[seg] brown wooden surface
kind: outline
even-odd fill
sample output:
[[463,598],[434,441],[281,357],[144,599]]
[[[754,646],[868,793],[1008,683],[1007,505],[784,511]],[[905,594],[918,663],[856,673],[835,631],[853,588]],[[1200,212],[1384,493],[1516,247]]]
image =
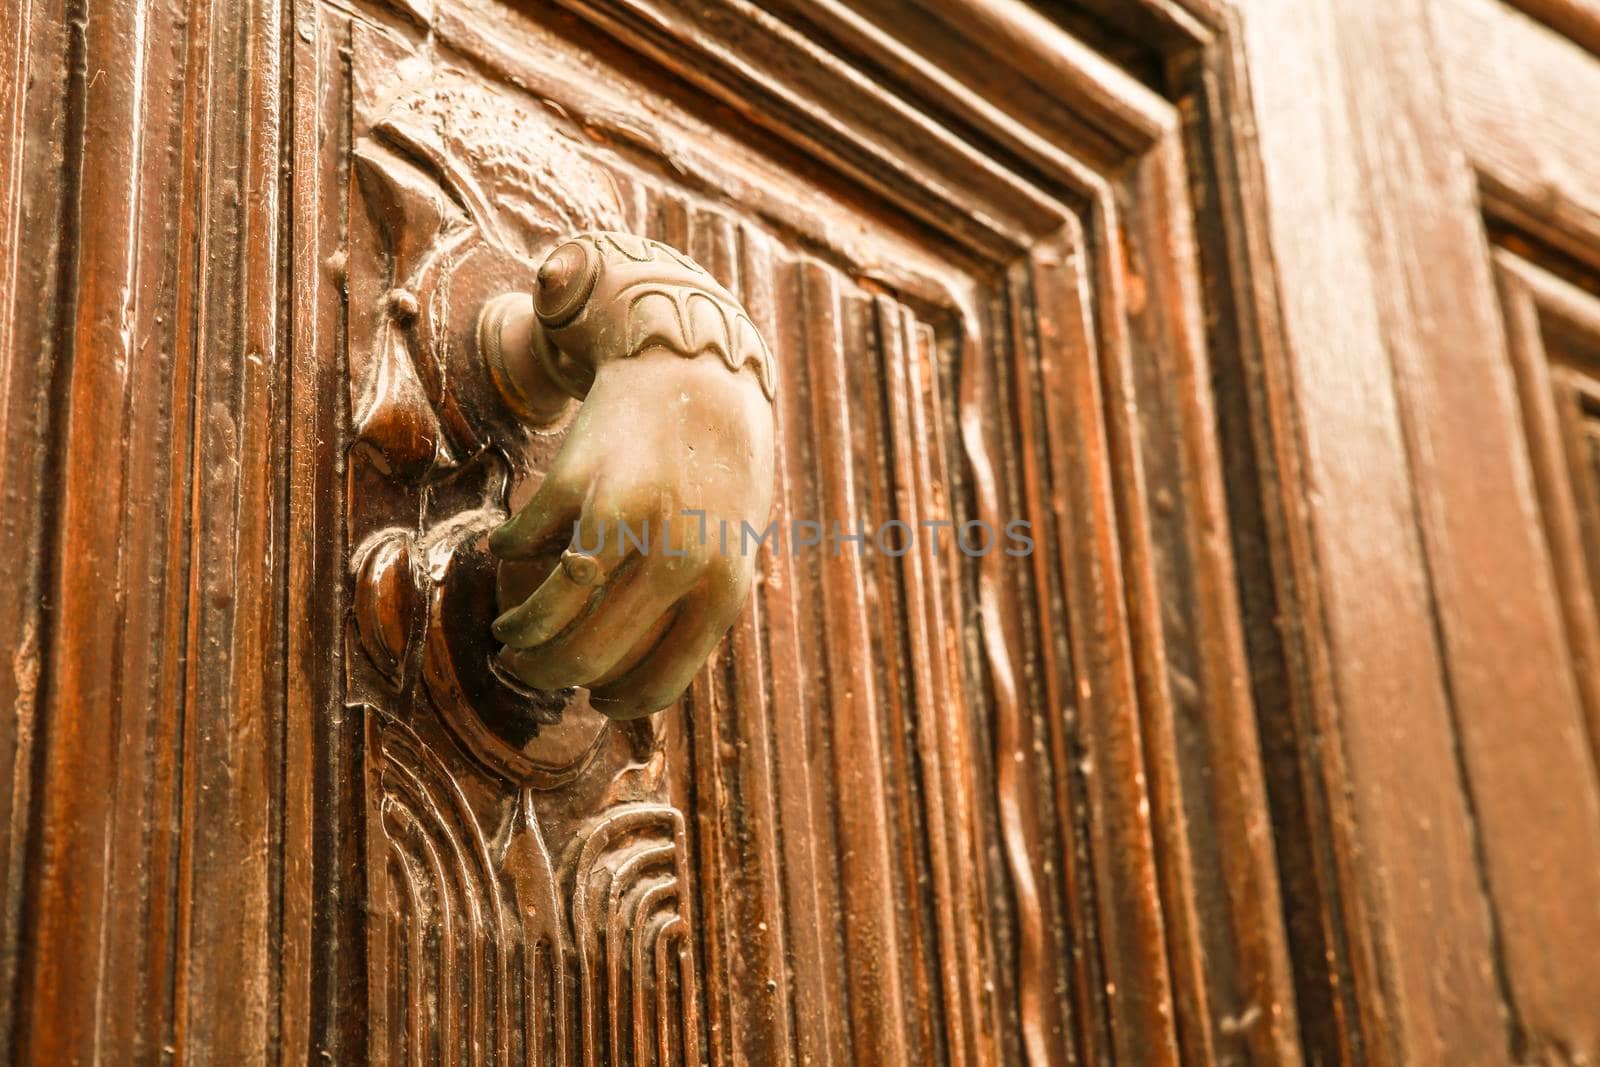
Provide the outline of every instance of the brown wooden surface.
[[[0,684],[0,1063],[81,1063],[1585,1064],[1600,1056],[1600,125],[1595,12],[1578,0],[975,2],[801,0],[21,0],[0,11],[0,489],[10,566],[0,605],[11,658]],[[606,725],[576,697],[525,738],[528,709],[475,659],[492,615],[479,536],[530,496],[563,438],[516,426],[473,361],[470,324],[484,298],[521,285],[560,234],[594,226],[653,236],[696,257],[748,307],[778,363],[776,519],[1033,522],[1033,557],[870,550],[764,553],[752,599],[683,701],[647,722]]]
[[[1325,648],[1324,726],[1340,744],[1324,748],[1323,770],[1344,793],[1331,808],[1342,915],[1329,909],[1328,926],[1342,926],[1359,1025],[1345,1029],[1340,1058],[1348,1062],[1580,1062],[1591,1055],[1593,962],[1578,950],[1596,919],[1596,784],[1580,695],[1593,681],[1578,678],[1540,512],[1489,260],[1488,224],[1502,221],[1582,247],[1568,220],[1585,218],[1595,186],[1576,165],[1594,125],[1579,118],[1581,87],[1597,70],[1595,58],[1492,1],[1324,11],[1321,4],[1280,13],[1283,21],[1245,20],[1260,57],[1250,68],[1259,117],[1296,114],[1315,134],[1264,122],[1262,145],[1295,392],[1279,437],[1304,456],[1300,485],[1313,539],[1301,567],[1323,606],[1303,615]],[[1299,54],[1283,54],[1291,20],[1302,25]],[[1548,85],[1535,99],[1522,86]],[[1485,218],[1502,203],[1517,210]]]

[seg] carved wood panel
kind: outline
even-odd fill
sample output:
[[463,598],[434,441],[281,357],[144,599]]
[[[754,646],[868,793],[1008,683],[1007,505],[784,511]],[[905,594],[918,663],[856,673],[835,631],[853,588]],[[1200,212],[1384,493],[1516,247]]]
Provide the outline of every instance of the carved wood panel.
[[477,313],[491,296],[531,283],[537,254],[574,229],[630,229],[614,181],[516,96],[420,58],[389,34],[357,22],[353,38],[355,196],[366,217],[353,222],[350,267],[350,401],[356,438],[348,469],[355,608],[349,696],[366,706],[369,1025],[374,1062],[691,1063],[700,1061],[703,1032],[685,815],[669,795],[662,719],[612,724],[576,695],[566,701],[527,694],[493,669],[487,609],[494,601],[494,568],[482,540],[514,488],[525,492],[563,435],[525,431],[499,402],[473,345]]
[[[1182,707],[1233,701],[1241,662],[1224,547],[1197,532],[1220,500],[1203,437],[1209,422],[1177,128],[1170,106],[1128,78],[1095,87],[1106,99],[1050,142],[1009,118],[996,127],[1047,181],[1035,182],[925,119],[908,103],[933,92],[970,107],[969,90],[939,82],[873,86],[855,116],[800,102],[851,69],[775,18],[732,4],[724,16],[803,64],[740,70],[701,17],[623,4],[529,19],[466,3],[323,10],[348,66],[346,321],[351,442],[345,468],[350,577],[346,700],[365,720],[362,754],[368,1048],[375,1061],[680,1062],[1171,1062],[1220,1042],[1281,1043],[1285,1016],[1210,1004],[1184,811],[1214,802],[1176,759]],[[494,595],[483,535],[532,493],[563,432],[520,427],[499,404],[471,348],[476,310],[499,291],[531,287],[532,267],[565,232],[597,227],[662,239],[699,260],[750,309],[779,366],[777,541],[762,551],[756,595],[681,705],[644,723],[608,724],[577,694],[542,703],[490,670],[486,605]],[[708,49],[707,67],[744,81],[738,99],[766,101],[740,121],[626,59],[634,47],[660,57],[661,35]],[[841,25],[892,59],[908,49],[866,18]],[[993,543],[1018,520],[1032,533],[1032,553],[1012,556]],[[1242,882],[1275,892],[1258,855]],[[802,155],[760,132],[776,120]],[[1167,605],[1200,603],[1195,623]],[[805,128],[845,125],[812,143]]]
[[[1211,411],[1207,331],[1234,329],[1245,294],[1201,270],[1233,261],[1217,160],[1235,151],[1213,124],[1234,106],[1221,17],[1206,4],[1156,0],[1102,20],[1003,5],[658,4],[644,0],[171,0],[118,6],[85,0],[81,23],[27,0],[40,35],[21,64],[71,88],[29,120],[77,139],[63,160],[28,142],[27,173],[69,172],[82,264],[31,231],[6,268],[83,301],[59,320],[6,317],[8,414],[62,445],[60,469],[8,451],[5,484],[61,541],[0,608],[25,623],[13,678],[22,713],[0,738],[10,767],[0,982],[23,993],[0,1034],[25,1060],[392,1063],[1173,1063],[1225,1057],[1294,1064],[1295,1016],[1258,764]],[[607,723],[577,693],[535,699],[489,665],[494,573],[483,534],[535,491],[564,435],[511,420],[471,352],[483,300],[522,287],[557,235],[593,226],[664,239],[706,265],[753,313],[778,363],[778,543],[762,548],[756,594],[681,704],[646,722]],[[27,365],[12,352],[55,340],[114,357]],[[1001,552],[1011,522],[1028,523],[1032,554]],[[814,522],[822,544],[792,544]]]
[[[352,236],[352,406],[359,445],[350,455],[350,528],[356,551],[354,694],[368,698],[373,817],[368,875],[389,925],[373,937],[374,1029],[394,1061],[468,1049],[559,1062],[696,1061],[703,1036],[694,944],[719,972],[758,979],[756,989],[715,991],[706,1024],[767,1041],[743,1014],[766,1000],[768,1022],[786,1029],[788,985],[787,950],[849,991],[848,1004],[810,1004],[800,1046],[841,1061],[875,1041],[891,1063],[944,1058],[980,1017],[985,960],[973,925],[986,910],[963,774],[974,762],[953,626],[962,613],[953,577],[956,536],[875,557],[857,549],[813,556],[790,544],[809,523],[870,526],[868,515],[952,523],[941,389],[958,325],[953,308],[930,309],[946,329],[755,225],[600,154],[576,151],[555,122],[529,111],[517,95],[419,62],[362,25],[353,40],[381,84],[364,93],[365,65],[353,69],[358,111],[374,116],[352,153],[374,240]],[[462,380],[460,347],[491,288],[526,283],[535,254],[569,229],[621,229],[668,241],[706,264],[751,310],[788,370],[779,421],[785,456],[774,546],[764,557],[762,589],[736,628],[723,663],[713,665],[678,713],[691,722],[607,725],[578,698],[542,711],[465,675],[488,659],[444,648],[449,630],[482,631],[484,519],[560,445],[561,433],[529,434],[496,410],[484,380]],[[786,806],[792,832],[780,855],[775,812],[746,811],[751,801],[778,802],[772,782],[739,782],[749,772],[792,778],[791,794],[855,802],[823,823],[807,804]],[[695,929],[688,904],[697,892],[667,763],[679,776],[677,795],[700,799],[707,930]],[[586,842],[648,813],[671,832],[618,850],[606,890]],[[616,942],[641,856],[671,875],[642,885],[672,910],[659,932],[633,904],[635,942]],[[507,718],[541,715],[513,752],[474,720],[486,700]],[[421,1003],[463,971],[472,979],[460,1020]],[[480,863],[474,888],[443,885],[439,855]],[[458,569],[475,567],[479,582],[453,618],[451,584]],[[459,961],[462,955],[499,957],[485,979]],[[603,945],[609,969],[603,984],[592,956]],[[726,752],[744,750],[752,767],[731,767]],[[930,990],[923,1004],[906,1004],[906,988]],[[467,928],[465,950],[439,929]],[[881,960],[872,972],[848,966],[847,958]],[[585,903],[599,884],[608,907]],[[960,822],[929,821],[927,806]]]
[[1292,114],[1319,131],[1315,150],[1295,131],[1262,127],[1263,181],[1288,191],[1272,243],[1281,280],[1281,357],[1267,349],[1264,435],[1276,443],[1264,471],[1277,529],[1268,536],[1292,577],[1279,574],[1287,689],[1282,717],[1265,701],[1260,710],[1300,734],[1268,761],[1275,779],[1299,785],[1313,832],[1279,835],[1289,906],[1298,911],[1313,880],[1325,886],[1319,912],[1289,917],[1308,948],[1323,940],[1329,965],[1321,975],[1299,954],[1307,1052],[1334,1062],[1566,1063],[1591,1056],[1593,966],[1559,947],[1593,925],[1599,824],[1586,688],[1562,603],[1571,572],[1560,567],[1544,520],[1529,402],[1549,392],[1523,390],[1502,341],[1515,318],[1495,295],[1495,238],[1508,231],[1594,267],[1596,128],[1585,108],[1600,75],[1594,56],[1520,13],[1559,5],[1453,0],[1333,7],[1313,2],[1275,5],[1267,21],[1246,21],[1246,49],[1258,114]]
[[[0,489],[12,580],[0,585],[0,1061],[30,1063],[1024,1063],[1577,1062],[1595,1054],[1593,962],[1571,950],[1594,925],[1594,791],[1593,280],[1600,230],[1593,5],[1587,1],[853,0],[17,0],[0,8],[7,78],[0,80]],[[576,694],[535,702],[489,668],[480,622],[493,590],[481,532],[531,493],[563,438],[508,421],[467,352],[476,305],[518,285],[554,233],[597,223],[668,239],[707,263],[759,316],[781,365],[780,521],[1029,521],[1036,551],[1019,561],[921,541],[899,556],[869,538],[833,553],[764,549],[758,592],[683,703],[647,724],[604,725]]]

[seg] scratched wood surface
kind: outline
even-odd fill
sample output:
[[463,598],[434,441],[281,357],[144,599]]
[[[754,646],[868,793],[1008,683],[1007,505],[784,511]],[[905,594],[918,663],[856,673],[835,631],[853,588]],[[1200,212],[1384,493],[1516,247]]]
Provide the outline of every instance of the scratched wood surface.
[[[838,0],[21,0],[0,11],[0,487],[11,580],[0,586],[0,708],[0,1063],[1582,1064],[1600,1057],[1600,931],[1600,459],[1600,62],[1589,0],[1407,0],[1403,3]],[[684,700],[646,723],[607,724],[578,696],[529,706],[482,666],[491,578],[481,534],[531,494],[563,438],[515,424],[472,359],[472,321],[484,298],[521,286],[561,234],[597,226],[663,239],[698,259],[750,308],[779,365],[777,519],[868,527],[867,542],[763,552],[755,594]],[[963,555],[950,533],[891,555],[869,533],[886,519],[1032,524],[1033,555]]]
[[[1259,127],[1284,336],[1272,436],[1291,464],[1278,468],[1292,586],[1279,583],[1280,598],[1301,604],[1285,634],[1307,682],[1295,699],[1307,812],[1326,812],[1308,855],[1324,903],[1314,919],[1329,950],[1326,972],[1300,984],[1302,1018],[1316,1019],[1316,997],[1340,1015],[1327,1040],[1328,1062],[1579,1063],[1594,1058],[1594,962],[1570,946],[1593,940],[1600,825],[1589,697],[1596,685],[1576,589],[1575,535],[1552,469],[1561,432],[1534,416],[1557,400],[1519,383],[1538,361],[1525,288],[1496,282],[1497,244],[1533,263],[1594,262],[1594,124],[1582,103],[1600,70],[1594,55],[1508,6],[1487,0],[1382,6],[1254,5],[1245,18],[1245,48],[1257,113],[1300,118]],[[1581,39],[1582,4],[1524,4]],[[1294,856],[1287,857],[1284,884],[1294,886]]]

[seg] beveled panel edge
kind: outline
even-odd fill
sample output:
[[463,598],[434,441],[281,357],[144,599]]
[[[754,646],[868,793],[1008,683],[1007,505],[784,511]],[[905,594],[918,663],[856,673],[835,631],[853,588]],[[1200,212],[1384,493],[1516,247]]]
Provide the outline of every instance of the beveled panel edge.
[[[841,4],[824,4],[817,11],[849,27],[861,44],[846,55],[824,49],[788,23],[741,0],[717,0],[714,18],[671,12],[654,0],[561,0],[566,9],[662,63],[774,134],[821,158],[852,181],[888,197],[986,259],[1013,259],[1060,228],[1073,203],[1091,193],[1088,173],[1106,177],[1178,132],[1177,109],[1134,79],[1031,12],[1036,22],[990,21],[993,40],[1013,45],[1019,37],[1051,44],[1040,66],[1058,71],[1060,91],[1083,98],[1101,131],[1119,149],[1080,159],[1055,145],[1089,146],[1087,130],[1039,130],[961,86],[953,77],[918,63],[915,51]],[[861,56],[890,67],[891,90],[860,71]],[[992,149],[929,114],[941,111],[1015,159],[998,158]],[[785,59],[783,65],[763,65],[756,44]],[[748,32],[735,42],[724,26],[731,21]],[[899,141],[886,141],[883,131],[898,132]]]

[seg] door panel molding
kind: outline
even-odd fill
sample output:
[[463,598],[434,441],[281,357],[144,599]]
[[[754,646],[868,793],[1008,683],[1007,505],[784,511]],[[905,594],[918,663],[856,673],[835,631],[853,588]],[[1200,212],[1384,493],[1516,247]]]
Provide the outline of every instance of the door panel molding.
[[[1028,582],[993,562],[948,573],[951,621],[978,610],[968,648],[946,676],[986,679],[967,701],[996,700],[994,726],[956,715],[944,805],[951,848],[978,863],[984,821],[997,819],[1004,861],[979,883],[980,905],[958,905],[950,880],[929,901],[935,912],[957,906],[931,942],[895,907],[882,913],[880,943],[899,946],[897,967],[917,969],[918,943],[977,961],[957,985],[993,966],[1001,1003],[950,988],[908,1017],[874,1015],[865,986],[824,1010],[843,1034],[882,1033],[888,1060],[942,1037],[919,1013],[934,1009],[980,1059],[989,1013],[1020,1011],[1015,1048],[1041,1060],[1069,1054],[1058,1035],[1074,1031],[1085,1054],[1103,1040],[1141,1062],[1165,1062],[1163,1031],[1200,1056],[1219,1042],[1287,1056],[1283,1026],[1292,1030],[1281,941],[1260,941],[1245,982],[1265,996],[1216,1003],[1198,961],[1228,938],[1202,932],[1195,909],[1186,805],[1238,804],[1209,794],[1179,750],[1173,691],[1190,716],[1221,724],[1190,738],[1228,742],[1250,804],[1254,753],[1227,542],[1200,532],[1225,523],[1212,443],[1181,118],[1169,103],[1063,37],[1048,58],[1075,95],[1077,122],[1041,129],[984,101],[955,75],[931,73],[909,47],[842,9],[826,12],[854,33],[843,55],[815,45],[776,17],[736,4],[718,5],[703,22],[636,3],[577,7],[577,13],[738,111],[742,122],[713,130],[703,99],[648,70],[624,73],[612,44],[559,20],[546,27],[461,3],[432,14],[432,38],[476,69],[559,103],[558,115],[645,160],[612,173],[647,229],[654,212],[712,225],[705,263],[749,284],[736,249],[766,243],[785,261],[797,234],[835,263],[797,261],[807,298],[838,309],[805,329],[839,330],[854,365],[855,289],[880,286],[899,299],[874,312],[880,338],[900,319],[926,335],[946,393],[923,430],[971,472],[953,477],[984,517],[1019,503],[1052,527],[1052,556]],[[685,797],[722,797],[719,808],[757,804],[776,781],[774,816],[832,810],[837,785],[823,777],[788,784],[782,757],[748,756],[736,778],[704,776],[715,763],[706,733],[728,700],[714,671],[690,696],[690,735],[661,742]],[[822,751],[847,783],[856,774],[892,831],[916,833],[940,808],[903,808],[917,768],[937,765],[932,734],[907,765],[840,762],[893,722],[921,731],[882,679],[862,704],[817,690],[814,714],[840,715]],[[882,580],[877,563],[822,571],[826,662],[835,674],[867,647],[866,591]],[[740,896],[779,889],[770,876],[743,887],[717,852],[727,831],[691,813],[703,898],[743,910]],[[811,417],[839,435],[880,434],[825,362],[812,368]],[[806,464],[790,469],[790,493],[855,509],[871,494],[858,474]],[[1224,859],[1244,893],[1241,912],[1276,898],[1270,850],[1239,837]],[[1076,1009],[1056,1000],[1044,963],[1093,930],[1107,947],[1104,980],[1091,968],[1068,982]],[[734,636],[731,685],[748,697],[768,687],[738,656],[772,657],[758,626]],[[714,911],[706,914],[705,958],[714,975],[748,952]],[[910,873],[871,819],[839,828],[898,879]],[[415,10],[392,23],[376,9],[355,19],[358,79],[366,34],[397,41],[414,34]],[[708,982],[708,1042],[743,1042],[722,982]],[[1071,642],[1043,660],[1015,621],[1056,614]],[[1180,507],[1159,532],[1151,527],[1146,471],[1159,464]],[[1019,940],[988,942],[964,925],[986,909],[1014,910]],[[628,118],[630,78],[671,102],[647,129]],[[561,65],[568,41],[613,75],[578,90]],[[1077,897],[1062,898],[1067,826],[1088,848]],[[687,185],[680,207],[651,207],[661,166]],[[1002,748],[975,780],[961,780],[985,728]],[[819,212],[884,220],[884,232],[814,225]],[[1043,406],[1008,428],[1000,396],[1032,396]],[[1075,783],[1064,773],[1076,743],[1094,754],[1094,770]],[[1202,609],[1192,632],[1161,605],[1192,599]],[[1013,293],[1003,318],[989,304],[996,273]],[[1039,718],[1037,708],[1081,704],[1065,723]],[[1037,696],[1022,689],[1036,661],[1048,667]],[[854,906],[822,901],[824,930]],[[719,222],[720,198],[749,214]],[[785,177],[804,161],[811,179],[801,188]],[[781,950],[764,965],[784,984]],[[695,256],[696,222],[678,236]],[[775,153],[763,139],[776,134],[794,145]],[[999,26],[992,39],[1014,40],[1015,26]],[[798,975],[798,989],[833,987]],[[1179,1001],[1163,988],[1172,965]],[[1279,1008],[1249,1013],[1256,999]],[[1038,743],[1057,753],[1038,763]]]
[[[1317,564],[1307,578],[1321,590],[1340,766],[1348,821],[1334,836],[1364,857],[1345,877],[1363,1046],[1345,1055],[1389,1061],[1501,1062],[1581,1055],[1581,1024],[1543,1006],[1519,1019],[1518,986],[1534,1005],[1555,989],[1525,963],[1591,893],[1556,876],[1521,878],[1595,856],[1593,773],[1563,617],[1539,514],[1493,280],[1483,212],[1510,214],[1543,236],[1565,230],[1564,251],[1580,249],[1593,186],[1573,103],[1556,79],[1593,80],[1593,58],[1504,6],[1483,0],[1444,1],[1334,13],[1251,9],[1246,24],[1281,291],[1304,468],[1305,522],[1315,539]],[[1276,19],[1310,20],[1296,55],[1267,55],[1282,28]],[[1309,122],[1320,154],[1303,154]],[[1376,574],[1395,582],[1374,600]],[[1326,209],[1317,222],[1303,208],[1310,202]]]

